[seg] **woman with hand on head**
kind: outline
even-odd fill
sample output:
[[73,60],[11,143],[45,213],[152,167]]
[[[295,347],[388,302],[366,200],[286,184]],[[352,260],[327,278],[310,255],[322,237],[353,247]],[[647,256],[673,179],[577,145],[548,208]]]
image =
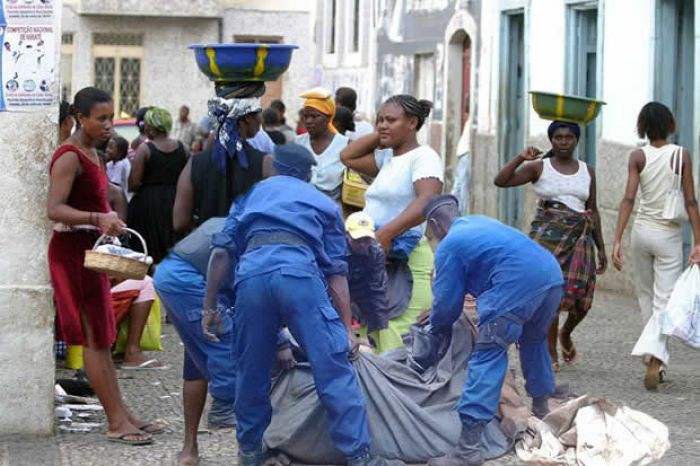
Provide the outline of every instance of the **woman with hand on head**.
[[[573,364],[578,353],[571,337],[573,331],[586,316],[592,304],[597,274],[603,274],[607,268],[607,262],[600,218],[597,206],[595,170],[589,165],[578,160],[574,154],[580,135],[580,127],[574,124],[555,120],[548,128],[548,136],[553,147],[541,160],[537,160],[542,152],[530,146],[503,167],[493,182],[500,187],[514,187],[532,183],[535,193],[539,199],[536,216],[531,225],[530,237],[552,252],[560,263],[565,280],[565,292],[559,311],[569,312],[566,320],[560,331],[558,314],[552,323],[548,338],[550,354],[554,370],[559,370],[557,351],[557,338],[560,342],[563,361]],[[596,267],[596,251],[598,260]]]
[[74,111],[80,128],[64,141],[52,157],[50,168],[50,181],[47,209],[48,216],[55,224],[48,251],[49,267],[61,332],[68,345],[84,345],[84,365],[88,379],[105,411],[108,422],[108,440],[133,445],[151,444],[153,440],[151,434],[161,432],[165,426],[138,420],[126,408],[121,395],[111,357],[111,347],[117,335],[111,301],[109,280],[106,274],[94,272],[83,267],[85,251],[91,248],[100,234],[118,235],[125,225],[108,205],[107,198],[108,181],[95,147],[111,137],[114,106],[108,93],[88,86],[77,93],[74,102]]
[[407,333],[422,311],[429,308],[432,300],[431,279],[433,268],[433,252],[424,236],[425,226],[423,210],[431,198],[442,192],[444,171],[441,158],[431,147],[418,144],[417,134],[430,114],[432,104],[424,100],[419,101],[410,95],[397,95],[388,99],[379,110],[375,132],[350,143],[340,154],[344,166],[376,179],[366,191],[364,212],[373,218],[378,228],[376,237],[390,260],[407,261],[412,277],[412,287],[410,301],[402,314],[391,319],[387,329],[375,332],[371,335],[375,342],[376,351],[380,353],[403,346],[402,335]]
[[675,180],[674,174],[681,176],[681,185],[686,209],[696,243],[690,254],[690,263],[700,264],[700,219],[694,186],[692,160],[688,150],[668,142],[668,137],[676,131],[676,120],[669,108],[659,102],[650,102],[643,107],[638,116],[637,129],[639,137],[648,139],[648,144],[630,154],[628,169],[628,179],[624,197],[620,205],[612,258],[614,266],[619,270],[623,270],[622,237],[632,212],[638,189],[640,194],[640,203],[632,233],[632,251],[635,262],[635,276],[639,305],[646,325],[633,350],[632,355],[643,356],[647,367],[644,382],[646,389],[655,390],[662,379],[663,367],[669,361],[668,337],[661,334],[662,316],[675,284],[683,269],[683,242],[681,225],[664,217],[664,209],[667,196]]

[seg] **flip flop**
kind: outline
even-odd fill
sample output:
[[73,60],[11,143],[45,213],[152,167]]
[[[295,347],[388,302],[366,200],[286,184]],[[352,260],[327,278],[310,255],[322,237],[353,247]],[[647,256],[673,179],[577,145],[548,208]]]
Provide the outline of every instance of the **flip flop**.
[[142,436],[145,434],[142,432],[132,432],[130,433],[125,433],[116,437],[107,435],[108,441],[123,444],[136,446],[149,445],[153,443],[153,439],[140,439],[132,438],[131,440],[127,437]]
[[151,365],[155,363],[159,363],[158,359],[150,359],[136,366],[122,364],[121,368],[122,370],[133,371],[156,370],[166,370],[170,367],[166,365],[153,366]]
[[[150,421],[140,426],[139,430],[145,433],[152,435],[157,435],[161,434],[165,432],[168,425],[168,423],[161,419],[155,419],[157,420]],[[153,429],[149,429],[149,427],[153,427],[156,426],[161,426]]]
[[572,340],[571,348],[567,350],[563,342],[560,333],[559,338],[561,349],[562,358],[566,364],[572,364],[576,361],[577,353],[575,345]]

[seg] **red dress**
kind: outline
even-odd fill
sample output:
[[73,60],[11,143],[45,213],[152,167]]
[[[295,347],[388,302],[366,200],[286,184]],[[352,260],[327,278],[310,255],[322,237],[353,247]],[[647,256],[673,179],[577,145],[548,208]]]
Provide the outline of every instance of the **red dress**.
[[[60,329],[63,339],[70,345],[86,345],[87,341],[80,317],[82,311],[92,332],[95,349],[111,347],[116,337],[116,328],[112,306],[109,280],[106,274],[91,271],[83,267],[85,251],[91,249],[98,236],[98,231],[78,230],[67,232],[53,232],[48,249],[49,266]],[[50,170],[57,159],[67,152],[76,153],[82,166],[82,173],[75,178],[67,203],[71,207],[83,211],[106,213],[110,211],[107,199],[108,182],[104,169],[97,165],[76,147],[71,145],[63,145],[55,152],[52,158]]]

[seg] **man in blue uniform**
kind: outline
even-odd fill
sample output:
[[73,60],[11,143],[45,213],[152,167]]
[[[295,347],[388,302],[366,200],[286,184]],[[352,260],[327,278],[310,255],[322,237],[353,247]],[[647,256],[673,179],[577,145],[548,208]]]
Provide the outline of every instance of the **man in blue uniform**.
[[[205,277],[209,260],[211,239],[212,235],[221,231],[226,218],[214,217],[205,222],[193,232],[174,246],[170,253],[159,265],[154,276],[154,284],[162,302],[185,347],[183,369],[183,403],[185,418],[185,436],[182,450],[179,455],[180,464],[195,464],[199,459],[197,433],[208,389],[213,399],[209,414],[209,428],[235,427],[233,408],[235,397],[235,365],[232,356],[233,335],[231,317],[227,315],[222,322],[223,329],[219,341],[209,341],[204,335],[201,328],[202,304],[205,292]],[[294,365],[294,360],[285,338],[281,333],[278,349],[278,360],[282,368],[288,368]],[[233,294],[231,288],[225,288],[216,296],[218,306],[229,309],[233,304]]]
[[[273,163],[277,175],[259,183],[233,207],[222,232],[214,237],[205,308],[211,307],[214,294],[224,280],[224,268],[217,265],[226,261],[221,251],[226,251],[231,259],[239,258],[234,280],[236,296],[234,320],[234,354],[237,366],[237,396],[235,404],[240,465],[261,465],[266,455],[262,442],[264,432],[271,421],[270,381],[277,331],[282,324],[286,325],[307,356],[310,364],[319,398],[326,411],[331,439],[351,465],[369,464],[370,439],[365,407],[354,369],[348,359],[351,321],[347,279],[346,242],[343,220],[338,206],[308,183],[315,160],[308,150],[294,143],[274,148]],[[211,324],[210,311],[202,321],[205,328]]]
[[478,216],[459,217],[458,202],[453,195],[434,196],[424,211],[431,237],[440,241],[435,257],[434,299],[430,319],[434,335],[449,335],[452,325],[462,313],[465,294],[477,297],[477,312],[479,320],[479,335],[468,365],[468,373],[463,393],[457,407],[463,426],[458,445],[450,455],[430,460],[430,466],[478,466],[485,462],[479,441],[484,427],[495,416],[508,364],[507,349],[512,344],[518,342],[522,369],[526,382],[525,389],[533,399],[533,413],[541,417],[548,413],[547,400],[556,389],[546,339],[548,329],[562,298],[563,277],[558,263],[550,253],[520,232],[488,217]]

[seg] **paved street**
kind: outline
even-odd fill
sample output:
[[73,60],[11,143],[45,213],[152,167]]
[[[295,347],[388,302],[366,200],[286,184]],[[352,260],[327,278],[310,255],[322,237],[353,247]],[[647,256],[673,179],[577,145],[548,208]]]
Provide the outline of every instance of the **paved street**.
[[[700,401],[700,355],[675,344],[672,348],[672,364],[666,382],[657,393],[649,393],[642,386],[643,365],[628,355],[641,328],[635,300],[601,292],[589,317],[575,334],[580,360],[572,367],[563,367],[558,380],[570,383],[574,391],[580,394],[588,393],[639,409],[666,423],[670,427],[672,448],[659,464],[673,466],[700,464],[700,424],[697,419]],[[172,367],[169,371],[120,374],[120,379],[128,405],[145,418],[164,418],[171,424],[171,432],[158,436],[155,445],[144,447],[130,447],[106,443],[103,432],[86,434],[59,433],[53,438],[40,439],[32,438],[0,440],[0,465],[149,465],[172,464],[182,438],[183,420],[180,398],[180,364],[182,347],[171,326],[164,325],[166,352],[157,356]],[[236,449],[233,430],[202,434],[200,445],[204,465],[230,465],[236,463]],[[516,458],[510,457],[488,463],[494,465],[520,465]]]

